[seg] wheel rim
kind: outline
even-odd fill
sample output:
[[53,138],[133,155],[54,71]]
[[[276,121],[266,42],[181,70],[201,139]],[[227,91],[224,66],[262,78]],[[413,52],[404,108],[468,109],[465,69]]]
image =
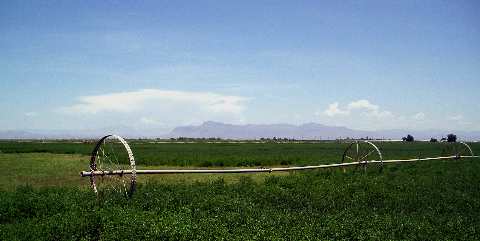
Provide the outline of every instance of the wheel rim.
[[450,143],[447,143],[443,149],[442,154],[442,155],[447,156],[455,156],[457,159],[462,157],[463,156],[474,156],[473,152],[469,145],[463,142],[454,142]]
[[367,141],[355,141],[346,148],[342,157],[342,163],[351,162],[358,162],[365,170],[369,162],[374,161],[379,161],[378,165],[381,170],[383,167],[383,158],[381,153],[379,149],[376,145],[371,142]]
[[90,170],[92,171],[97,171],[106,172],[116,170],[132,170],[131,174],[113,175],[105,175],[103,174],[91,175],[90,179],[92,188],[97,195],[100,195],[106,192],[114,192],[121,193],[126,196],[130,197],[135,190],[136,184],[136,173],[134,156],[127,142],[122,137],[115,135],[107,135],[100,139],[97,143],[91,155]]

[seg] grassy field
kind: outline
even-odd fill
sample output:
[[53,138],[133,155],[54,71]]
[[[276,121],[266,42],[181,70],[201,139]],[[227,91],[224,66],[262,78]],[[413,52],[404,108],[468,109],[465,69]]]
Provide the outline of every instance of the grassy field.
[[[182,240],[222,239],[227,240],[330,240],[334,239],[355,240],[476,240],[480,235],[480,159],[437,161],[387,165],[382,173],[372,167],[365,173],[353,168],[344,173],[339,168],[277,174],[168,175],[140,177],[138,190],[130,201],[114,193],[98,199],[88,187],[88,179],[79,177],[79,171],[88,169],[89,155],[94,144],[64,142],[56,143],[30,143],[0,142],[0,240],[117,240],[121,239]],[[141,168],[172,168],[176,166],[236,166],[257,166],[298,165],[339,162],[345,145],[333,142],[292,144],[252,143],[194,144],[133,142],[132,148]],[[442,155],[442,144],[422,143],[379,143],[386,159]],[[480,143],[473,143],[474,152],[480,153]]]
[[[196,166],[198,167],[249,166],[298,165],[307,165],[325,163],[335,163],[340,162],[343,153],[348,144],[336,142],[300,143],[154,143],[147,141],[129,141],[138,165]],[[0,152],[5,153],[37,153],[70,154],[90,155],[95,143],[55,142],[42,143],[38,142],[26,142],[0,141]],[[376,144],[381,148],[384,159],[405,158],[413,158],[446,155],[442,152],[449,143],[440,143],[418,142],[412,143],[380,142]],[[473,152],[480,153],[480,143],[472,143]]]

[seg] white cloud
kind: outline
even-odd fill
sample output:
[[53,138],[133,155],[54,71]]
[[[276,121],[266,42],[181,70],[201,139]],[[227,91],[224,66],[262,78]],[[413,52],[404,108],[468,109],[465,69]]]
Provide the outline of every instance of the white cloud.
[[33,117],[38,116],[38,113],[36,112],[27,112],[23,114],[27,117]]
[[378,105],[375,105],[371,103],[367,100],[363,99],[363,100],[354,101],[348,104],[348,108],[349,110],[358,109],[365,109],[371,111],[378,111],[379,108]]
[[478,130],[479,128],[469,117],[465,116],[461,113],[456,113],[442,117],[435,118],[431,115],[435,113],[427,113],[419,111],[408,114],[386,110],[381,106],[364,99],[360,99],[344,103],[334,102],[328,105],[326,109],[314,113],[317,120],[328,125],[345,126],[356,129],[368,130],[391,129],[409,129],[413,130],[440,129],[463,129]]
[[[337,102],[330,104],[326,110],[323,113],[328,116],[331,117],[338,115],[348,115],[349,113],[349,111],[347,110],[341,110],[339,107],[339,103]],[[317,114],[318,116],[318,113]]]
[[68,106],[57,108],[57,113],[64,115],[63,118],[71,118],[85,126],[94,126],[92,128],[99,126],[114,126],[119,125],[133,127],[140,129],[147,127],[164,128],[169,128],[186,124],[198,124],[210,120],[232,123],[238,123],[245,120],[244,114],[246,110],[249,98],[241,96],[226,95],[212,92],[184,91],[153,89],[142,89],[135,91],[110,93],[98,95],[85,96],[77,98],[76,102]]
[[450,116],[446,118],[452,122],[449,122],[456,125],[465,126],[472,126],[473,124],[474,123],[463,116],[465,115],[460,114],[456,114],[454,115],[450,115]]
[[379,109],[381,108],[377,105],[373,104],[367,100],[363,99],[362,100],[354,101],[348,104],[347,108],[351,111],[356,110],[362,111],[364,113],[368,116],[374,117],[377,118],[382,118],[393,117],[393,114],[389,111],[384,111]]
[[335,102],[329,105],[327,109],[323,113],[328,116],[332,117],[340,115],[345,115],[343,116],[349,115],[354,112],[359,112],[357,113],[363,114],[369,117],[380,118],[393,117],[393,114],[389,111],[381,110],[379,106],[371,103],[367,100],[363,99],[362,100],[352,101],[343,109],[340,107],[338,102]]
[[463,115],[459,114],[455,114],[457,115],[452,115],[448,117],[449,120],[456,121],[460,121],[464,120],[464,119]]
[[161,126],[165,125],[164,123],[155,119],[146,117],[142,117],[140,118],[140,122],[141,124],[150,125]]
[[246,97],[225,95],[209,92],[177,91],[156,89],[144,89],[136,91],[113,93],[100,95],[86,96],[80,97],[75,105],[60,108],[61,112],[72,114],[95,114],[103,112],[111,112],[128,113],[150,109],[166,109],[175,110],[176,108],[191,109],[195,109],[199,111],[213,113],[222,113],[239,114],[245,110],[245,105],[248,99]]
[[423,112],[418,112],[420,113],[417,113],[411,117],[415,120],[420,121],[421,121],[425,120],[426,116]]

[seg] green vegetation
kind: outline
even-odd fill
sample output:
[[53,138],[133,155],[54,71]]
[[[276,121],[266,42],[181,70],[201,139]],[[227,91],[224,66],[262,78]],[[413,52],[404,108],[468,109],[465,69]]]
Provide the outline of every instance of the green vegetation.
[[[340,162],[343,153],[348,144],[337,142],[295,143],[171,143],[154,143],[147,141],[129,141],[138,165],[153,165],[210,167],[237,166],[263,166],[286,165],[306,165],[332,163]],[[0,145],[0,150],[4,153],[39,153],[72,154],[90,155],[95,143],[53,142],[44,143],[36,142],[24,142],[2,141]],[[384,155],[384,159],[405,158],[412,158],[445,155],[442,151],[449,143],[415,142],[411,143],[377,142]],[[472,147],[480,153],[480,143],[473,143]]]
[[[387,165],[383,172],[371,168],[365,173],[352,167],[345,173],[340,169],[326,169],[281,174],[167,175],[140,177],[137,191],[130,201],[114,193],[97,198],[88,187],[88,179],[79,177],[79,171],[87,169],[89,157],[93,144],[70,143],[24,143],[0,142],[0,150],[11,154],[0,154],[0,240],[136,240],[140,239],[161,240],[200,240],[213,239],[236,240],[310,240],[314,239],[375,240],[407,239],[426,240],[476,240],[480,234],[480,159],[433,161]],[[165,165],[185,165],[202,166],[201,161],[212,159],[233,166],[241,165],[239,160],[255,160],[262,164],[281,165],[277,158],[291,161],[292,165],[325,162],[338,162],[346,145],[332,142],[309,144],[281,144],[269,143],[177,144],[165,143],[159,144],[135,142],[131,147],[141,163],[141,156]],[[379,143],[386,159],[393,159],[442,155],[442,143]],[[178,160],[196,156],[195,162],[182,163]],[[138,168],[173,168],[173,166],[141,166]],[[480,144],[473,143],[474,152],[480,153]],[[44,151],[33,154],[34,149]]]
[[11,190],[20,185],[32,185],[41,187],[48,186],[56,187],[57,186],[78,186],[82,180],[79,175],[79,171],[88,168],[89,160],[87,156],[67,154],[33,153],[26,153],[18,154],[0,154],[0,189],[6,189]]

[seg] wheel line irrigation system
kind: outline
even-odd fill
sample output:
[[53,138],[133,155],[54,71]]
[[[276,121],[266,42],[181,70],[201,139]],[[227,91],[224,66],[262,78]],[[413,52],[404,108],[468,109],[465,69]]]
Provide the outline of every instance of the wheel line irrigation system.
[[[355,166],[363,166],[365,170],[368,164],[377,164],[382,169],[384,163],[397,163],[436,160],[441,160],[467,158],[477,158],[480,156],[475,156],[469,145],[463,142],[457,142],[450,144],[450,155],[446,156],[410,159],[388,160],[383,160],[382,154],[379,148],[373,143],[369,141],[354,141],[347,147],[343,154],[341,163],[317,165],[289,167],[263,168],[235,169],[175,169],[153,170],[137,170],[135,161],[132,150],[128,144],[122,137],[115,135],[108,135],[101,138],[97,143],[92,152],[90,164],[90,171],[83,171],[80,173],[82,177],[89,177],[92,188],[97,195],[104,190],[112,190],[130,196],[135,192],[137,175],[152,174],[164,174],[215,173],[266,173],[329,168]],[[128,164],[120,162],[122,160],[128,160]]]

